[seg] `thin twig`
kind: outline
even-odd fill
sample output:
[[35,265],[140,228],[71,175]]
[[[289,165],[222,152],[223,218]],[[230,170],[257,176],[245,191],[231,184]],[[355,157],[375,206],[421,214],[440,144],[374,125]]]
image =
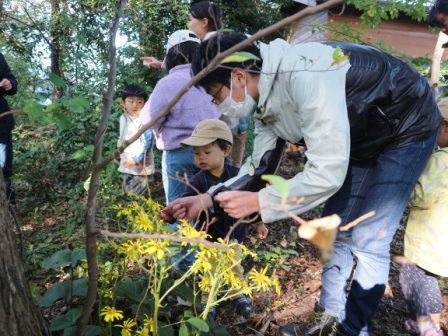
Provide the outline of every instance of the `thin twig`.
[[371,211],[367,213],[351,222],[344,226],[339,228],[339,231],[347,231],[358,224],[362,221],[375,215],[375,211]]
[[214,243],[205,239],[201,238],[188,238],[180,237],[164,234],[155,234],[133,233],[120,233],[112,232],[108,230],[99,230],[99,233],[106,236],[118,238],[130,238],[159,239],[165,239],[174,241],[179,242],[186,242],[196,244],[202,244],[207,246],[211,248],[217,248],[229,252],[230,248],[223,244],[218,243]]

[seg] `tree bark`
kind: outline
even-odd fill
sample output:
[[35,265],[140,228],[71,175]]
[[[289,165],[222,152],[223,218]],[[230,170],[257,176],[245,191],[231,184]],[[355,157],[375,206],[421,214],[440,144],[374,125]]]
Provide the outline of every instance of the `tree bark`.
[[25,273],[24,267],[18,251],[8,208],[4,180],[0,169],[0,244],[1,248],[0,257],[0,330],[2,334],[13,336],[26,336],[42,335],[38,315]]
[[440,76],[440,63],[445,49],[441,46],[448,42],[448,35],[440,31],[438,38],[433,55],[432,62],[431,72],[430,85],[433,91],[435,97],[438,99],[438,87]]

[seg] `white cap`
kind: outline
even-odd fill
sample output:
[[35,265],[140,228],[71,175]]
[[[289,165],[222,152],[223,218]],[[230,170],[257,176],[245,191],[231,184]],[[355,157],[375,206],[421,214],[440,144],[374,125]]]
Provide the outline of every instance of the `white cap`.
[[184,42],[190,41],[195,42],[199,44],[201,41],[199,37],[193,32],[189,30],[179,30],[175,32],[169,37],[166,47],[166,53],[174,46]]

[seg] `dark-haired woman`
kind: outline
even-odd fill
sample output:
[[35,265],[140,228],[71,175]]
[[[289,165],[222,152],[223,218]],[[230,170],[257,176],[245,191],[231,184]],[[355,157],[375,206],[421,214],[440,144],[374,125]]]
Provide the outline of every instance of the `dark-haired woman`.
[[[158,149],[163,151],[162,162],[162,176],[166,197],[167,204],[179,197],[185,189],[185,182],[179,181],[184,178],[185,174],[190,178],[198,171],[194,161],[194,156],[191,148],[182,148],[179,143],[189,137],[199,122],[205,119],[219,119],[220,111],[211,103],[211,99],[202,88],[193,87],[178,101],[168,114],[159,120],[153,127],[156,137],[156,144]],[[190,64],[191,59],[200,41],[199,36],[188,30],[179,30],[172,34],[167,42],[166,66],[169,74],[158,82],[154,89],[152,94],[140,113],[140,117],[143,124],[150,122],[173,98],[182,87],[191,79]]]
[[[208,38],[221,28],[221,12],[218,6],[212,2],[208,1],[202,1],[193,5],[190,10],[190,16],[188,26],[189,30],[195,33],[199,37],[201,41]],[[140,60],[144,61],[144,65],[150,68],[160,69],[165,66],[163,62],[151,56],[145,56],[140,58]]]
[[212,2],[208,1],[203,1],[194,4],[191,8],[190,13],[190,20],[188,24],[189,29],[197,34],[201,40],[205,40],[212,36],[215,32],[221,28],[221,12],[218,6]]

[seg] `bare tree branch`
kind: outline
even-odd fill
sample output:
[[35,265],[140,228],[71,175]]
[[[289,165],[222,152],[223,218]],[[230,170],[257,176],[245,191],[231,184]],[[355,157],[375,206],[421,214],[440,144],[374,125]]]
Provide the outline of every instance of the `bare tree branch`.
[[96,239],[97,235],[97,231],[95,228],[95,223],[97,204],[97,195],[101,170],[102,169],[98,169],[98,163],[101,161],[104,135],[107,128],[109,118],[111,113],[113,97],[115,87],[117,66],[116,61],[116,48],[115,43],[120,15],[128,0],[118,0],[116,6],[116,10],[113,21],[110,28],[109,53],[108,89],[103,99],[104,103],[104,108],[102,117],[95,138],[95,146],[93,156],[94,167],[92,171],[91,181],[88,194],[88,204],[86,216],[86,252],[88,264],[88,274],[89,278],[88,287],[82,313],[77,322],[76,336],[84,336],[86,332],[86,328],[92,308],[96,300],[99,274],[96,257],[97,249]]

